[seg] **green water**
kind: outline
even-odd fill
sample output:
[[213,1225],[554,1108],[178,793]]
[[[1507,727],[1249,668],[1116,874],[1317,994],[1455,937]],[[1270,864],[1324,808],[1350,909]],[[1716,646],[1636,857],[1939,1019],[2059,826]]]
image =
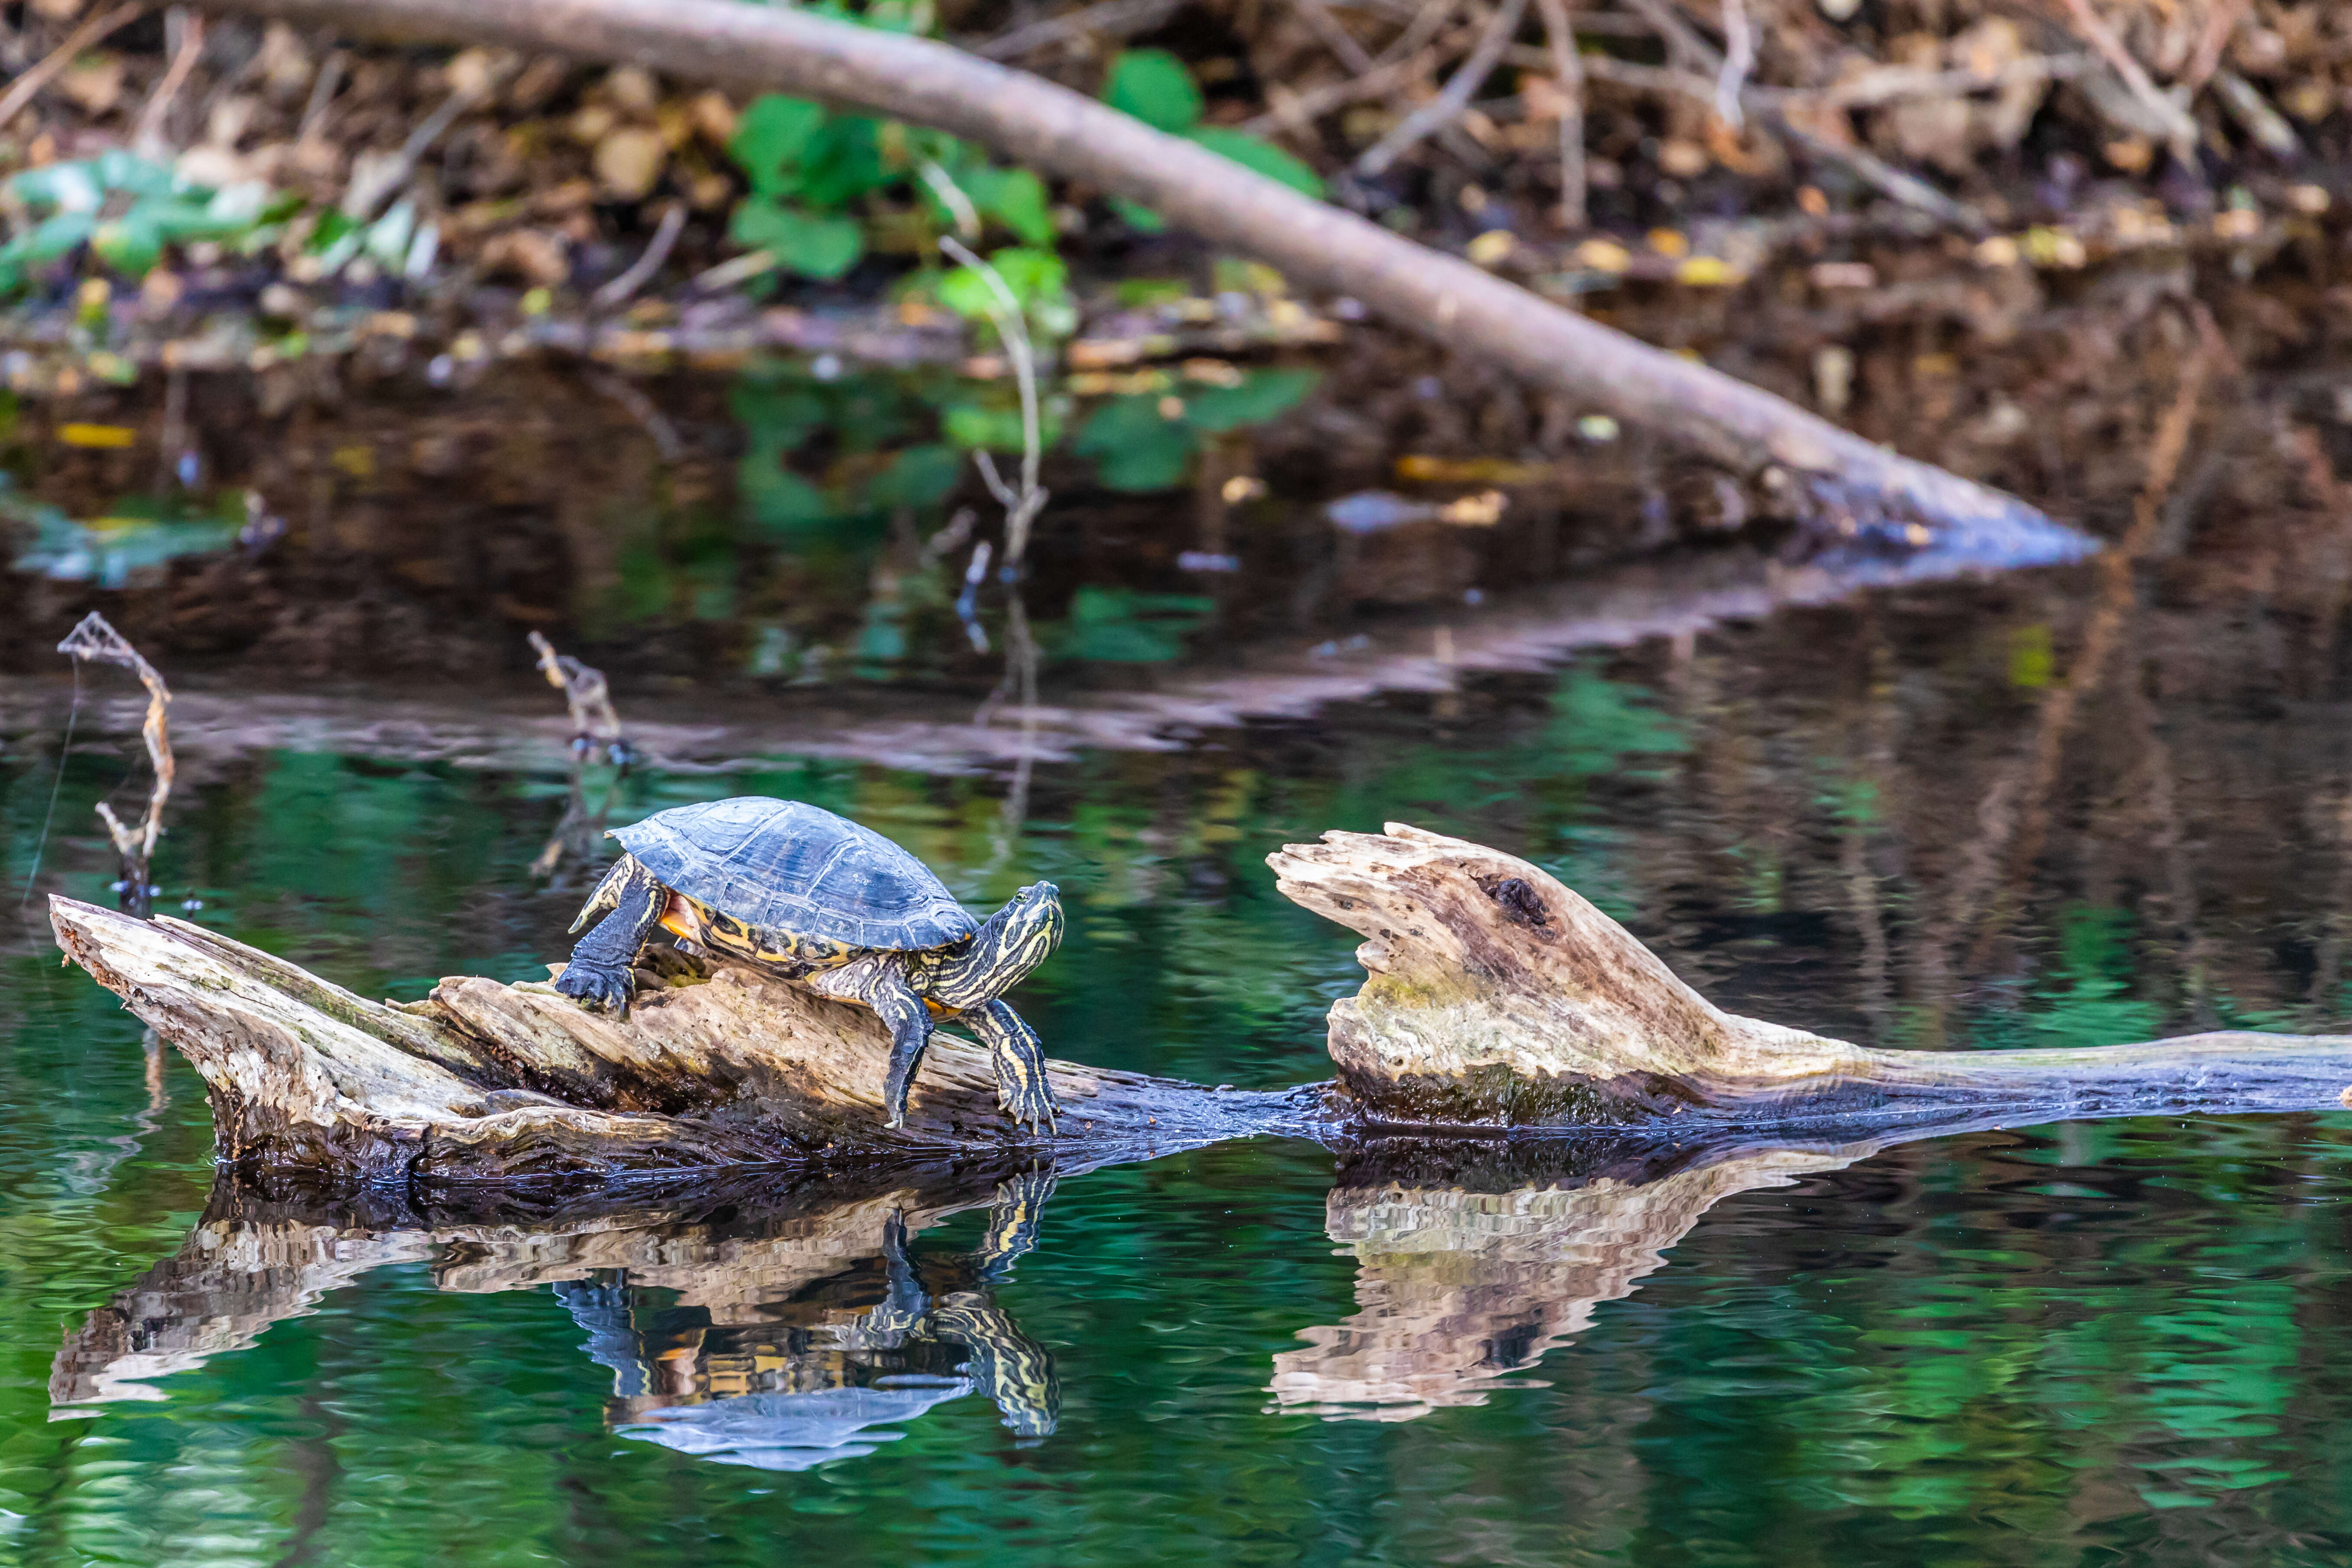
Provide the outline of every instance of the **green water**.
[[[2351,1116],[2133,1121],[1984,1131],[1884,1149],[1564,1150],[1512,1175],[1266,1140],[1061,1177],[1013,1258],[987,1243],[1002,1170],[930,1171],[839,1186],[755,1181],[562,1213],[310,1205],[213,1190],[207,1114],[197,1079],[43,944],[36,897],[8,943],[0,1058],[0,1561],[34,1564],[932,1563],[2286,1563],[2352,1562]],[[1261,1088],[1321,1076],[1321,1012],[1356,983],[1351,937],[1281,900],[1261,859],[1283,840],[1399,816],[1530,855],[1628,921],[1691,979],[1731,1007],[1886,1044],[2096,1042],[2214,1022],[2308,1027],[2339,1016],[2346,727],[2329,672],[2264,670],[2226,614],[2163,695],[2101,698],[2046,802],[2047,848],[1955,931],[1940,903],[1998,769],[2031,740],[2041,687],[2012,654],[2083,582],[2053,577],[1995,595],[1937,589],[1413,699],[1038,770],[1013,814],[1005,783],[834,763],[626,780],[616,817],[734,792],[796,795],[855,816],[913,847],[976,907],[1050,876],[1071,906],[1067,944],[1014,998],[1057,1056]],[[414,997],[445,973],[523,977],[560,953],[585,868],[537,886],[528,869],[561,811],[565,781],[277,752],[194,758],[159,865],[160,902],[365,991]],[[58,787],[55,731],[12,736],[1,804],[9,887],[103,899],[110,868],[89,803],[137,786],[115,742],[77,747]]]

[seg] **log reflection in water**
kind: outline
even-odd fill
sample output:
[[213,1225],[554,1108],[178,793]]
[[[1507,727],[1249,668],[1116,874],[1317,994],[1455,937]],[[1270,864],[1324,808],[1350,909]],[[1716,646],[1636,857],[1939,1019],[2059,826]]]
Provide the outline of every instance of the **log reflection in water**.
[[1716,1205],[1744,1192],[1790,1184],[1803,1175],[1843,1169],[1904,1138],[1841,1143],[1738,1142],[1614,1147],[1588,1141],[1516,1148],[1398,1141],[1372,1144],[1345,1170],[1327,1200],[1327,1234],[1358,1260],[1354,1317],[1299,1331],[1305,1348],[1276,1352],[1269,1387],[1275,1410],[1339,1419],[1411,1421],[1439,1408],[1483,1405],[1495,1390],[1544,1385],[1519,1375],[1590,1327],[1597,1306],[1629,1296]]
[[[85,1415],[102,1403],[167,1398],[153,1381],[249,1346],[274,1323],[314,1311],[324,1297],[386,1264],[427,1262],[438,1289],[479,1294],[550,1287],[585,1332],[584,1353],[614,1373],[604,1417],[618,1432],[719,1462],[787,1470],[864,1454],[901,1433],[877,1429],[975,1391],[990,1397],[1020,1439],[1049,1436],[1056,1424],[1059,1393],[1052,1357],[992,1300],[992,1289],[1034,1244],[1053,1173],[965,1168],[921,1170],[806,1184],[704,1184],[674,1197],[593,1198],[550,1215],[493,1201],[476,1210],[417,1213],[389,1204],[274,1202],[226,1180],[181,1248],[69,1332],[51,1368],[52,1419]],[[992,1215],[980,1248],[968,1255],[917,1255],[913,1237],[956,1213],[986,1205]]]

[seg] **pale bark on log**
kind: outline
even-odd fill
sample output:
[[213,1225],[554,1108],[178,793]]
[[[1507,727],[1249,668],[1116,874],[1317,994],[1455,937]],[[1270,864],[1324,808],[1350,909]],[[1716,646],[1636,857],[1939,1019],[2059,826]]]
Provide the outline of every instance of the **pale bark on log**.
[[2224,1032],[2103,1048],[1889,1052],[1722,1012],[1683,983],[1631,933],[1533,864],[1477,845],[1391,822],[1382,835],[1328,832],[1320,844],[1289,846],[1267,858],[1286,896],[1368,937],[1357,953],[1370,976],[1359,994],[1333,1005],[1328,1042],[1349,1100],[1375,1123],[1470,1128],[1855,1125],[2009,1110],[2050,1120],[2171,1110],[2286,1110],[2335,1104],[2352,1080],[2352,1038]]
[[2161,1110],[2270,1110],[2334,1105],[2352,1079],[2352,1038],[2224,1033],[2094,1049],[1941,1052],[1878,1050],[1722,1012],[1687,987],[1631,934],[1533,865],[1475,845],[1391,823],[1385,836],[1341,833],[1268,857],[1286,896],[1364,934],[1365,986],[1332,1006],[1328,1040],[1339,1079],[1279,1093],[1237,1092],[1054,1061],[1048,1070],[1063,1111],[1057,1135],[1033,1140],[1002,1115],[989,1060],[978,1047],[941,1034],[917,1077],[906,1127],[884,1127],[879,1105],[889,1038],[874,1016],[744,967],[648,950],[638,1004],[625,1021],[586,1011],[546,984],[448,978],[418,1005],[373,1004],[261,952],[170,918],[148,922],[54,897],[51,918],[62,948],[192,1061],[208,1083],[223,1163],[385,1186],[619,1178],[768,1166],[812,1167],[1022,1151],[1051,1161],[1135,1158],[1268,1131],[1326,1138],[1433,1131],[1481,1136],[1549,1129],[1615,1130],[1720,1140],[1763,1129],[1930,1130],[2000,1116],[2043,1121]]
[[1877,446],[1773,395],[1576,314],[1459,258],[1426,247],[1054,83],[933,41],[864,27],[798,8],[714,0],[222,0],[223,8],[369,34],[494,44],[638,66],[687,79],[808,96],[933,126],[988,145],[1023,165],[1131,198],[1207,240],[1262,258],[1299,285],[1349,294],[1398,325],[1683,442],[1743,474],[1783,469],[1806,511],[1850,526],[1908,521],[2003,541],[2025,559],[2074,559],[2094,546],[2020,500]]
[[61,948],[193,1062],[209,1087],[219,1159],[246,1170],[328,1173],[362,1184],[503,1183],[551,1178],[585,1179],[1028,1149],[1050,1157],[1131,1158],[1317,1119],[1317,1091],[1276,1096],[1230,1091],[1054,1061],[1048,1076],[1062,1110],[1059,1134],[1034,1140],[1003,1115],[986,1053],[945,1033],[937,1036],[914,1084],[905,1127],[883,1126],[881,1092],[890,1037],[874,1015],[737,965],[704,966],[667,949],[653,950],[640,972],[646,986],[626,1021],[587,1011],[542,983],[509,986],[475,976],[445,980],[427,1001],[404,1006],[368,1001],[270,955],[175,919],[143,921],[54,896],[50,914]]

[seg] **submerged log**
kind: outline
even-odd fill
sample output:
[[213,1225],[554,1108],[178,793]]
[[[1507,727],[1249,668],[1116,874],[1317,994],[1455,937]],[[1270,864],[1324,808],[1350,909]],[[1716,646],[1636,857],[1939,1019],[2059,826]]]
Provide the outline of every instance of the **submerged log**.
[[1347,1100],[1371,1122],[1492,1130],[1546,1127],[1868,1125],[2002,1110],[2048,1120],[2168,1110],[2274,1110],[2334,1105],[2352,1081],[2352,1038],[2223,1032],[2102,1048],[1890,1052],[1722,1012],[1685,984],[1629,931],[1533,864],[1475,844],[1391,822],[1382,835],[1328,832],[1318,845],[1291,845],[1268,858],[1286,896],[1366,936],[1357,953],[1370,977],[1358,994],[1333,1005],[1328,1041]]
[[362,1184],[501,1182],[926,1156],[1019,1148],[1088,1159],[1136,1157],[1315,1120],[1320,1096],[1240,1093],[1062,1062],[1047,1064],[1062,1112],[1059,1134],[1034,1141],[1003,1115],[986,1052],[942,1032],[917,1076],[904,1128],[883,1126],[881,1096],[890,1037],[875,1016],[732,963],[706,963],[663,948],[647,952],[639,1000],[625,1021],[586,1011],[543,983],[508,985],[477,976],[446,979],[421,1004],[373,1003],[267,953],[170,917],[145,922],[61,897],[50,900],[59,946],[191,1061],[208,1084],[220,1160],[249,1170],[334,1173]]

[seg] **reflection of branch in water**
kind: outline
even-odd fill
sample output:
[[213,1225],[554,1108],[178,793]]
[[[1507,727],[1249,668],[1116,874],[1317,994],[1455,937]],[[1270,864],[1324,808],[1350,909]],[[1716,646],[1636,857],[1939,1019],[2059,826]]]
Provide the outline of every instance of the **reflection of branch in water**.
[[[587,1355],[614,1373],[608,1418],[626,1434],[728,1463],[791,1469],[865,1452],[898,1433],[870,1430],[973,1391],[991,1395],[1017,1436],[1044,1436],[1054,1428],[1059,1394],[1051,1357],[989,1299],[992,1288],[1032,1246],[1055,1177],[1033,1169],[986,1187],[986,1176],[937,1170],[777,1188],[774,1176],[694,1185],[684,1203],[618,1196],[552,1215],[491,1194],[482,1214],[430,1223],[390,1199],[388,1214],[271,1204],[226,1180],[179,1251],[90,1315],[56,1356],[49,1393],[58,1407],[167,1397],[152,1381],[247,1346],[274,1322],[314,1310],[322,1297],[384,1264],[427,1260],[441,1289],[490,1293],[551,1286],[587,1333]],[[910,1237],[984,1198],[992,1205],[985,1236],[973,1255],[915,1258]]]
[[2028,873],[2040,849],[2063,752],[2084,705],[2105,680],[2111,658],[2126,638],[2139,605],[2137,567],[2164,534],[2170,493],[2210,378],[2232,358],[2209,312],[2191,303],[2195,340],[2183,364],[2173,400],[2157,425],[2129,530],[2099,561],[2099,589],[2073,665],[2043,700],[2031,748],[1998,774],[1979,808],[1979,829],[1953,881],[1943,919],[1925,932],[1919,944],[1920,999],[1932,1033],[1937,1032],[1949,999],[1949,963],[1952,946],[1974,934],[1965,964],[1971,973],[1982,966],[1991,944],[2014,910],[2014,884]]
[[173,695],[158,671],[99,613],[92,611],[58,646],[58,650],[79,662],[85,660],[117,665],[133,670],[150,695],[142,733],[152,765],[154,780],[144,816],[136,830],[123,825],[107,802],[96,806],[121,860],[121,878],[117,887],[121,910],[145,920],[151,913],[154,888],[149,880],[152,858],[161,828],[161,814],[170,795],[175,773],[175,763],[169,736],[167,710]]
[[1412,1420],[1440,1407],[1483,1405],[1491,1390],[1536,1385],[1511,1378],[1589,1327],[1597,1304],[1628,1296],[1712,1206],[1739,1192],[1789,1184],[1802,1174],[1842,1168],[1876,1150],[1875,1143],[1832,1149],[1762,1147],[1652,1177],[1647,1172],[1497,1191],[1400,1183],[1336,1187],[1327,1201],[1327,1231],[1358,1258],[1357,1314],[1344,1323],[1303,1330],[1304,1349],[1277,1352],[1270,1388],[1276,1409],[1334,1419]]

